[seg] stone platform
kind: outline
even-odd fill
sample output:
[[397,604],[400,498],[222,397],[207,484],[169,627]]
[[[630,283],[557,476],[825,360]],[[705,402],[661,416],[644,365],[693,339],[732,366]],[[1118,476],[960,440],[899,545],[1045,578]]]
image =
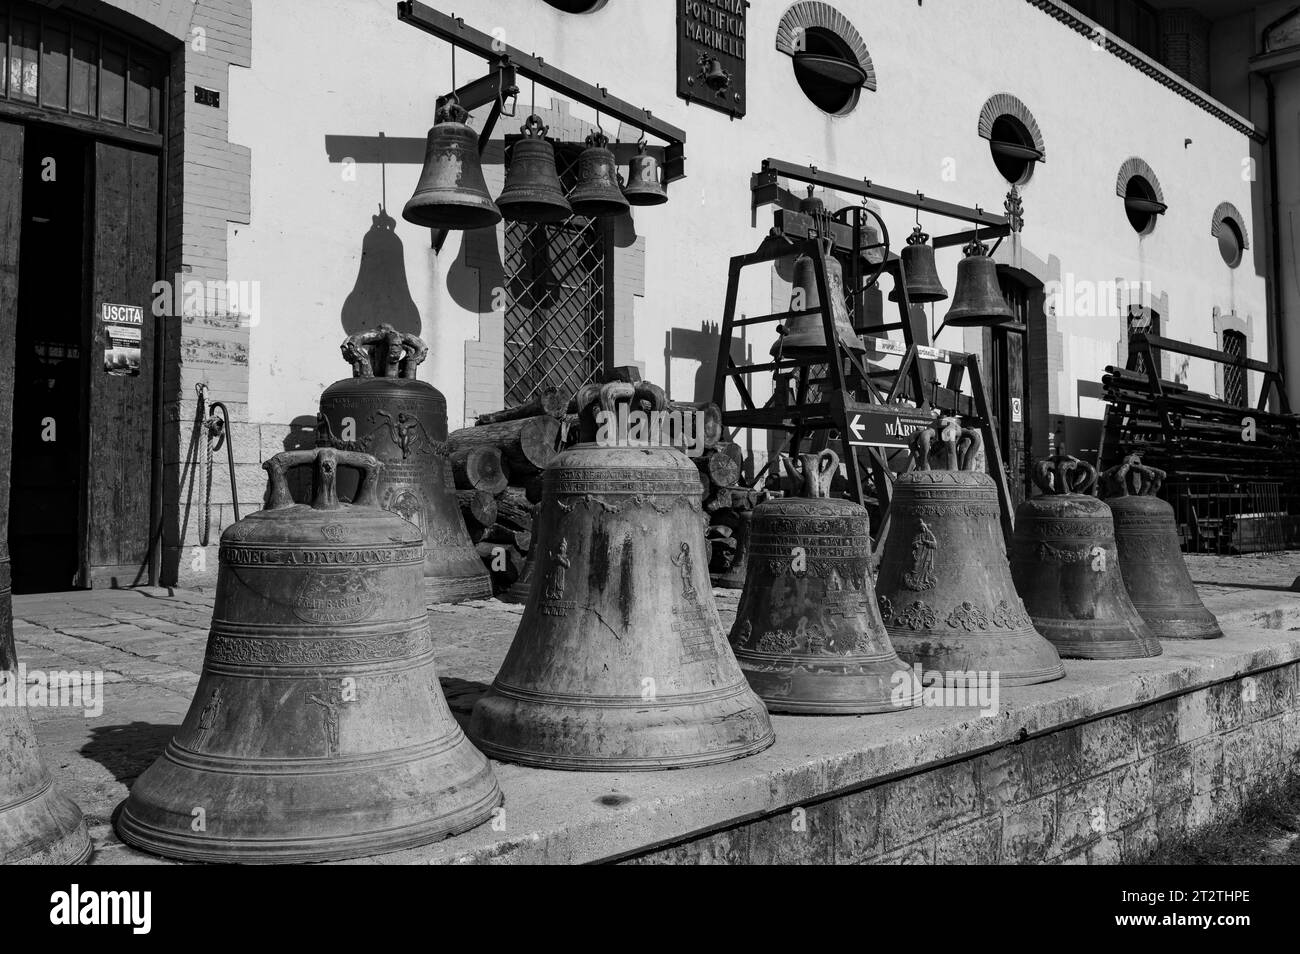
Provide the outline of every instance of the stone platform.
[[[654,773],[568,773],[495,765],[507,803],[497,822],[431,846],[350,863],[593,862],[1111,862],[1234,810],[1250,793],[1300,767],[1300,594],[1289,590],[1300,571],[1300,552],[1252,557],[1188,557],[1205,602],[1223,622],[1226,639],[1192,643],[1164,642],[1165,654],[1153,659],[1106,662],[1066,661],[1067,678],[1047,685],[1002,689],[999,710],[989,718],[970,708],[929,708],[863,717],[773,717],[778,742],[760,755],[725,765]],[[16,597],[15,630],[20,660],[31,670],[101,669],[106,676],[104,713],[96,719],[68,709],[31,709],[45,757],[61,788],[84,808],[96,842],[96,864],[166,863],[120,844],[108,821],[134,778],[157,757],[187,709],[203,658],[212,594],[148,589]],[[443,689],[462,722],[504,658],[521,609],[491,600],[431,609]],[[718,590],[718,602],[729,628],[738,593]]]

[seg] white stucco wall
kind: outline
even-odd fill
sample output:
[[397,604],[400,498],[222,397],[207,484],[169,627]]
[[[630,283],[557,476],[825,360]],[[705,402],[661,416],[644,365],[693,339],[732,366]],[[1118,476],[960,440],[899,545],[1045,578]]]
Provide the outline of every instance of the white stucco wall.
[[[828,117],[804,98],[773,38],[786,2],[754,0],[748,18],[748,115],[740,121],[675,98],[675,15],[672,3],[613,0],[595,15],[564,15],[538,0],[478,0],[453,11],[484,32],[502,29],[504,39],[687,130],[685,179],[671,186],[669,204],[635,212],[636,231],[645,239],[645,295],[635,306],[634,353],[650,380],[665,380],[664,333],[721,320],[728,258],[755,248],[772,222],[768,208],[751,224],[749,176],[768,155],[1000,212],[1006,189],[976,128],[981,107],[992,94],[1010,92],[1028,104],[1043,130],[1049,158],[1023,190],[1026,224],[1021,240],[1032,259],[1060,262],[1063,281],[1148,281],[1154,297],[1167,296],[1166,335],[1214,347],[1213,311],[1236,312],[1250,328],[1252,356],[1266,356],[1264,241],[1250,220],[1252,247],[1238,270],[1226,267],[1209,232],[1214,208],[1226,200],[1252,216],[1248,138],[1021,0],[878,0],[837,4],[863,34],[880,82],[847,117]],[[261,280],[261,315],[250,341],[250,420],[282,423],[314,411],[321,388],[347,372],[337,353],[341,308],[357,277],[361,243],[381,196],[381,166],[358,164],[353,182],[326,156],[325,135],[421,137],[432,121],[435,97],[451,87],[449,47],[398,20],[390,0],[253,0],[253,67],[231,75],[230,139],[252,149],[252,222],[235,230],[229,243],[230,278]],[[449,294],[446,275],[461,254],[461,236],[453,234],[438,257],[428,247],[428,232],[400,221],[400,208],[415,186],[419,164],[387,165],[387,203],[405,247],[407,278],[433,353],[423,374],[447,395],[453,428],[464,414],[465,341],[478,338],[481,315]],[[1098,414],[1096,401],[1076,408],[1077,381],[1099,381],[1103,364],[1119,360],[1123,307],[1112,317],[1057,316],[1064,340],[1064,366],[1053,388],[1052,413]],[[1151,235],[1139,238],[1128,224],[1114,186],[1120,165],[1134,154],[1151,163],[1170,208]],[[740,308],[752,314],[770,310],[771,282],[758,274],[746,284]],[[674,397],[690,398],[695,380],[688,362],[678,358],[671,371]],[[1195,389],[1214,390],[1213,366],[1193,361],[1184,378]],[[482,75],[483,60],[458,53],[458,82]],[[897,245],[911,228],[911,213],[886,212]],[[951,289],[959,250],[940,252],[939,270]],[[518,117],[497,127],[512,133],[527,113],[529,82],[524,81]],[[925,220],[929,232],[954,231],[957,224]],[[961,348],[961,337],[948,330],[937,343]],[[771,337],[754,337],[755,352],[765,352]],[[592,112],[575,104],[573,113],[592,120]]]

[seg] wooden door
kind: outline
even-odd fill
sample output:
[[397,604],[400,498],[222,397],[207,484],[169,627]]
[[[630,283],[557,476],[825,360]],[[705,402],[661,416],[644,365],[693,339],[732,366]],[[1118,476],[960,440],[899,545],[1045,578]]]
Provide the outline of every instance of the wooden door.
[[990,401],[997,417],[998,436],[1002,447],[1010,495],[1013,505],[1023,502],[1030,489],[1028,468],[1030,450],[1027,407],[1026,330],[1029,319],[1029,289],[1015,278],[999,272],[1001,291],[1015,314],[1015,325],[990,328],[988,349],[991,369]]
[[8,545],[8,515],[9,511],[13,389],[14,379],[21,210],[23,183],[24,130],[20,125],[0,121],[0,670],[13,665],[8,619],[10,608],[9,593],[10,579]]
[[[157,266],[159,160],[156,155],[98,141],[93,146],[88,313],[87,317],[88,435],[82,586],[129,586],[149,583],[155,361],[155,318],[150,307]],[[138,329],[138,355],[131,355],[132,328]],[[138,314],[131,309],[110,309],[106,320],[104,306],[138,306]]]

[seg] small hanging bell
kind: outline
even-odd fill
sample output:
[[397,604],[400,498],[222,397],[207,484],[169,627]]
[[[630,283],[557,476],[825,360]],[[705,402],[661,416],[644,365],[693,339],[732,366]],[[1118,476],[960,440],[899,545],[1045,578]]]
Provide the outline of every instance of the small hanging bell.
[[512,145],[504,188],[496,201],[504,219],[529,223],[561,223],[573,214],[558,176],[554,148],[546,137],[547,128],[538,115],[530,115],[521,129],[521,138]]
[[616,159],[603,132],[598,129],[586,137],[586,147],[579,155],[579,170],[577,183],[569,196],[570,205],[575,213],[589,218],[623,214],[628,211],[629,201],[624,196],[620,185]]
[[953,298],[953,303],[945,319],[945,325],[960,327],[993,326],[1016,321],[1016,315],[1005,300],[999,285],[995,263],[989,256],[987,246],[977,241],[973,241],[964,248],[965,256],[958,266],[956,289]]
[[403,209],[403,218],[416,225],[432,228],[463,230],[491,227],[503,218],[488,192],[479,155],[477,134],[467,123],[469,115],[452,94],[437,112],[435,125],[429,130],[424,165],[414,193]]
[[668,198],[662,181],[661,168],[655,156],[645,153],[645,145],[642,141],[638,146],[638,154],[630,159],[627,184],[622,191],[631,206],[651,206],[666,203]]
[[[949,296],[948,291],[943,287],[936,269],[934,248],[929,244],[929,236],[917,225],[908,239],[906,247],[900,253],[902,276],[911,304],[922,304],[946,300]],[[897,302],[900,296],[897,288],[889,293],[889,300]]]

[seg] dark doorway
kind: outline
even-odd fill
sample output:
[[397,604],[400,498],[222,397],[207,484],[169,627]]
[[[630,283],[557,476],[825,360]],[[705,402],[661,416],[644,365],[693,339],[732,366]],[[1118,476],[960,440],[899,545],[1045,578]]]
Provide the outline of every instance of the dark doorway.
[[15,380],[9,544],[13,569],[13,590],[18,593],[73,589],[79,566],[79,538],[85,404],[83,257],[85,235],[87,139],[29,125],[25,141],[17,319],[15,339]]

